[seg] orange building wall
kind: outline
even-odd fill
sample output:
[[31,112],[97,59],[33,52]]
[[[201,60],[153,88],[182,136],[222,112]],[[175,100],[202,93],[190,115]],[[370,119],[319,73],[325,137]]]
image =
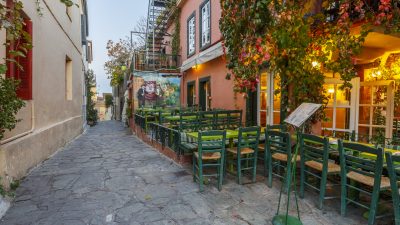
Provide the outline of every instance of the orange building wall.
[[[187,22],[189,17],[195,12],[196,22],[196,51],[195,55],[200,52],[200,22],[199,24],[200,16],[200,5],[204,2],[200,0],[186,0],[181,7],[181,14],[180,18],[181,30],[180,35],[181,45],[181,49],[182,61],[187,60]],[[210,0],[211,6],[211,46],[216,43],[220,41],[222,37],[221,33],[219,29],[219,22],[221,15],[221,9],[220,5],[219,0]]]
[[182,79],[181,90],[181,101],[185,107],[187,104],[187,83],[192,81],[196,81],[196,104],[199,104],[199,79],[206,77],[210,77],[211,91],[211,108],[238,109],[242,109],[245,114],[245,101],[244,97],[240,94],[235,94],[233,90],[233,80],[227,80],[225,79],[227,72],[225,60],[221,57],[217,58],[204,64],[198,65],[197,69],[190,69],[186,71]]

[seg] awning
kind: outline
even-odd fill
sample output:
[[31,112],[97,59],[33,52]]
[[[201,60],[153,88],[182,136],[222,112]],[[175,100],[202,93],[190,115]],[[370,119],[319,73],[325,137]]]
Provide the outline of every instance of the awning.
[[181,72],[183,72],[187,70],[196,65],[205,63],[214,59],[218,57],[223,55],[223,50],[222,43],[220,42],[216,44],[198,54],[188,59],[183,62],[181,68]]

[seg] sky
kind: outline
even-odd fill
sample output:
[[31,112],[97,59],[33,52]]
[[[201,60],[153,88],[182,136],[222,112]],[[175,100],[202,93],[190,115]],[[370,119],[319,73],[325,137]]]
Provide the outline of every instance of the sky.
[[90,67],[95,71],[97,82],[97,91],[100,95],[104,92],[111,92],[110,82],[104,69],[104,64],[107,60],[107,56],[106,45],[108,40],[118,41],[120,38],[124,39],[128,37],[130,38],[130,31],[132,31],[140,18],[147,15],[148,0],[88,0],[89,18],[89,40],[93,40],[93,61]]

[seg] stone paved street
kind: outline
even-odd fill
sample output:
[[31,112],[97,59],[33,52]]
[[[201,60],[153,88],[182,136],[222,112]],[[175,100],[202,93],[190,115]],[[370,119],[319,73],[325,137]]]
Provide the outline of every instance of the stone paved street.
[[[275,213],[279,190],[279,182],[274,182],[274,188],[268,188],[263,177],[259,177],[257,183],[239,186],[235,183],[233,177],[228,177],[222,192],[218,192],[214,185],[208,185],[203,193],[199,193],[197,184],[193,183],[189,168],[183,168],[175,164],[132,135],[118,123],[110,121],[100,123],[78,138],[30,173],[22,182],[17,191],[17,196],[13,205],[1,221],[1,225],[33,224],[50,225],[69,224],[73,225],[86,224],[241,224],[270,224],[271,219]],[[339,216],[339,201],[332,201],[323,211],[316,209],[314,195],[308,192],[305,199],[299,201],[303,223],[308,225],[331,224],[366,224],[357,210],[345,218]]]

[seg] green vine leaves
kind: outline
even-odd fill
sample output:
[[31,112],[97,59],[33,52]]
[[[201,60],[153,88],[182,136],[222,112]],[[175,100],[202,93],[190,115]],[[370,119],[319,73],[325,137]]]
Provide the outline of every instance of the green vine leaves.
[[[326,103],[323,87],[325,73],[338,74],[343,82],[342,89],[347,89],[351,88],[350,80],[357,76],[355,66],[357,62],[355,57],[360,51],[367,35],[373,26],[383,26],[387,32],[399,32],[400,19],[398,6],[393,4],[388,0],[380,0],[380,4],[377,12],[368,7],[360,0],[342,0],[338,2],[333,0],[324,0],[321,5],[316,5],[311,1],[243,0],[239,2],[234,0],[220,0],[222,15],[219,26],[223,36],[224,49],[227,61],[227,68],[231,70],[227,77],[234,77],[235,91],[242,93],[256,90],[261,72],[266,70],[282,80],[279,92],[286,97],[286,107],[293,109],[303,102]],[[354,36],[352,29],[354,23],[363,23],[358,34]]]
[[[6,77],[7,69],[7,64],[15,64],[19,69],[23,69],[16,59],[18,57],[25,57],[29,50],[33,48],[32,43],[32,37],[24,29],[25,24],[23,14],[22,16],[23,3],[18,0],[6,1],[4,0],[0,2],[0,29],[6,30],[6,40],[3,44],[8,50],[6,57],[3,58],[4,63],[0,63],[0,140],[4,138],[4,133],[8,130],[12,130],[20,120],[16,118],[16,114],[26,103],[17,96],[17,91],[20,81],[13,78]],[[59,0],[68,7],[72,6],[73,2],[70,0]],[[38,14],[42,16],[40,9],[39,0],[36,3]]]

